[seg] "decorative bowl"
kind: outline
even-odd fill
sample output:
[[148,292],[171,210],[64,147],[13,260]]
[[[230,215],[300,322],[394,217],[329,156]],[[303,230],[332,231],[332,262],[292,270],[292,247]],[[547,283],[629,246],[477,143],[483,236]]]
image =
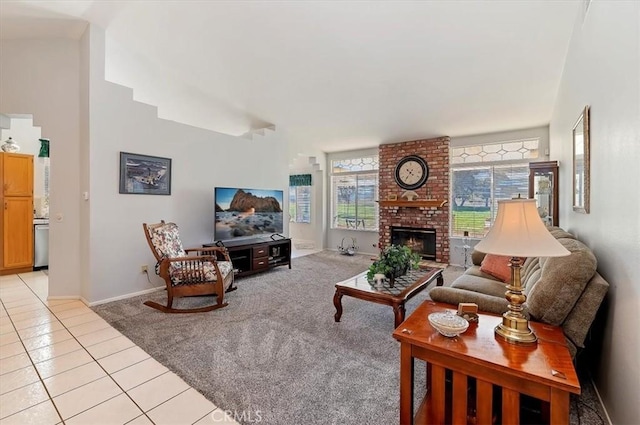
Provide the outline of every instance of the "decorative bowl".
[[469,325],[468,321],[450,311],[444,312],[437,312],[429,314],[428,319],[430,324],[441,334],[447,337],[455,337],[466,331]]

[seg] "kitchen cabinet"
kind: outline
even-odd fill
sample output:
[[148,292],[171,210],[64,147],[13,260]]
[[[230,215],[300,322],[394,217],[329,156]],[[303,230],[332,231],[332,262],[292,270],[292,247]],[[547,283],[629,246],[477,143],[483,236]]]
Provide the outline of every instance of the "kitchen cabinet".
[[[6,197],[32,197],[34,186],[34,176],[33,155],[9,153],[2,153],[4,158],[2,167],[3,189],[3,195]],[[31,215],[34,214],[32,210]]]
[[19,273],[32,271],[33,267],[33,182],[34,178],[33,161],[33,155],[10,153],[0,153],[0,176],[2,180],[0,195],[0,275]]

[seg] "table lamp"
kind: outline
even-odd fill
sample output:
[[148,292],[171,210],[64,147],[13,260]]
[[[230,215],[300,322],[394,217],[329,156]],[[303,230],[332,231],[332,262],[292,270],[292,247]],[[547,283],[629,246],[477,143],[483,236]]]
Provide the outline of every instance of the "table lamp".
[[536,344],[537,338],[529,327],[528,321],[522,312],[526,297],[523,293],[520,271],[526,257],[556,257],[570,255],[569,251],[560,244],[550,233],[542,221],[538,213],[535,199],[513,199],[498,202],[498,210],[495,222],[487,235],[474,248],[479,251],[490,254],[502,255],[511,257],[509,264],[511,268],[511,282],[506,285],[507,290],[505,294],[506,298],[509,302],[508,311],[503,314],[502,323],[495,328],[495,334],[510,343],[523,344]]

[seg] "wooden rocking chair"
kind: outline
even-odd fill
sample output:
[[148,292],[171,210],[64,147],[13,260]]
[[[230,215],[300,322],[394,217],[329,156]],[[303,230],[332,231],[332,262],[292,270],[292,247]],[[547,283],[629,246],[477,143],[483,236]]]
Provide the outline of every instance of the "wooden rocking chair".
[[[155,269],[156,273],[165,280],[167,292],[167,306],[151,301],[147,301],[143,304],[167,313],[190,313],[211,311],[228,305],[224,300],[224,293],[236,289],[233,285],[234,277],[233,267],[226,248],[222,247],[215,247],[184,249],[178,233],[178,226],[174,223],[167,223],[163,221],[156,224],[149,224],[143,223],[143,227],[147,241],[157,261]],[[215,304],[209,306],[189,309],[177,309],[172,307],[174,297],[202,296],[203,295],[215,295],[217,299]],[[194,251],[198,255],[188,255]]]

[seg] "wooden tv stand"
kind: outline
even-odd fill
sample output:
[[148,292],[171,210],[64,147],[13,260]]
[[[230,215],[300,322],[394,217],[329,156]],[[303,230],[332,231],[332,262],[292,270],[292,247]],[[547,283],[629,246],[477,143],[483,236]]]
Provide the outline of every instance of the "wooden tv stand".
[[213,244],[204,244],[203,247],[224,246],[228,251],[235,270],[236,270],[236,276],[241,277],[265,271],[280,266],[287,265],[291,270],[291,239],[274,237],[265,237],[238,240],[218,241]]

